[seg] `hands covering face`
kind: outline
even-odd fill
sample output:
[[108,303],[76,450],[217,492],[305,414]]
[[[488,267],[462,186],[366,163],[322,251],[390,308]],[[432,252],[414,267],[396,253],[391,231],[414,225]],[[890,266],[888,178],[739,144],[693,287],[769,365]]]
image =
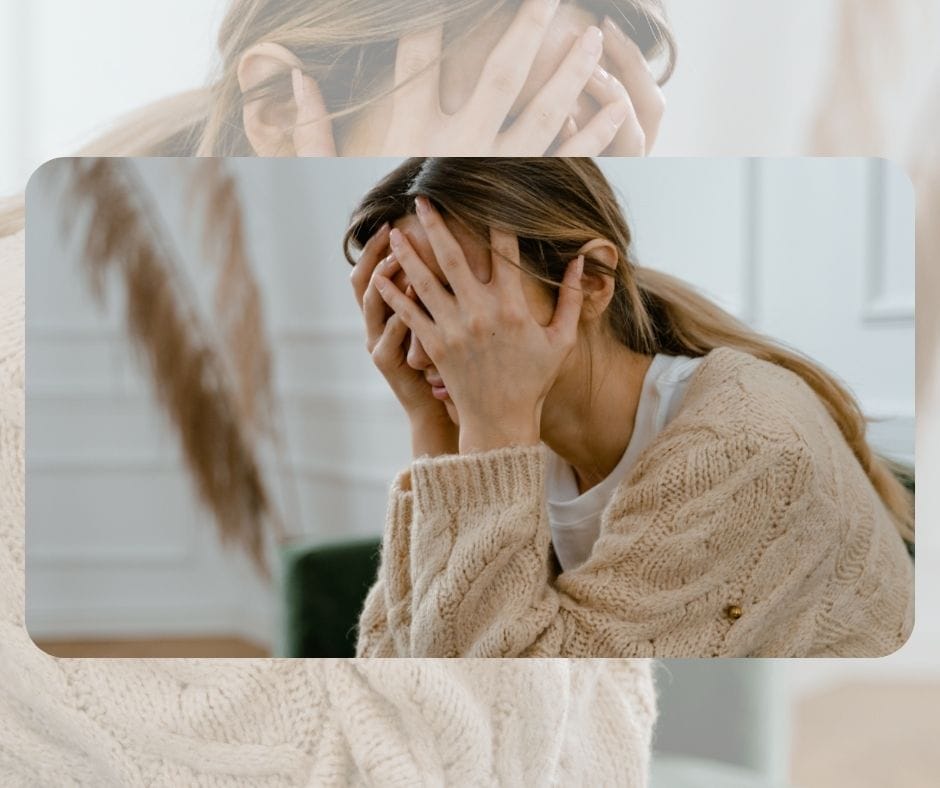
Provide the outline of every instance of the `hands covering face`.
[[[524,0],[515,18],[486,59],[476,85],[463,105],[450,114],[441,110],[441,81],[442,27],[403,36],[398,45],[394,84],[403,86],[394,91],[383,143],[368,155],[560,155],[564,156],[645,155],[654,143],[665,106],[663,96],[640,49],[611,19],[605,18],[601,28],[590,26],[578,37],[544,84],[506,127],[506,122],[526,82],[558,7],[554,0]],[[297,70],[292,80],[298,118],[292,137],[296,155],[336,155],[332,134],[324,134],[322,120],[328,114],[315,82]],[[578,123],[569,112],[583,94],[598,108]],[[599,65],[603,56],[612,67],[609,72]]]
[[[375,271],[370,280],[399,321],[414,333],[435,365],[460,416],[459,451],[463,453],[514,445],[530,445],[539,443],[541,410],[548,393],[576,343],[582,303],[580,284],[583,256],[570,261],[551,321],[545,326],[533,316],[525,292],[517,237],[494,229],[490,233],[492,275],[488,283],[481,282],[468,265],[465,254],[436,209],[425,198],[416,198],[417,214],[447,285],[437,278],[402,231],[393,228],[387,233],[393,259],[384,263],[385,272]],[[427,311],[409,297],[386,275],[394,264],[400,265]]]

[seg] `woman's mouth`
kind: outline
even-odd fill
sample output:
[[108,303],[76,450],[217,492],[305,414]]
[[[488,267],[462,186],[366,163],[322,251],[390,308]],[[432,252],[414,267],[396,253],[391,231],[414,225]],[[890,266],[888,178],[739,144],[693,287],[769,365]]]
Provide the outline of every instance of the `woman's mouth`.
[[444,382],[428,381],[432,391],[432,396],[439,400],[449,399],[447,390],[443,383]]

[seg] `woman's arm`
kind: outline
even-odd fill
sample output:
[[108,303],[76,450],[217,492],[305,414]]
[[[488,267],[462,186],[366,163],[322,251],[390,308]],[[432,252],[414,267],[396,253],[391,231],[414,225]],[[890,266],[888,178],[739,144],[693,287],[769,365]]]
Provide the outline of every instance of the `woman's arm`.
[[[670,656],[700,657],[742,655],[758,651],[763,640],[824,585],[824,573],[818,571],[833,554],[834,528],[794,527],[793,510],[806,505],[814,476],[801,443],[776,441],[742,432],[704,437],[692,429],[675,434],[644,460],[605,511],[601,534],[589,559],[578,568],[554,577],[550,560],[550,530],[544,503],[545,459],[542,446],[507,447],[479,453],[418,460],[412,464],[413,514],[409,563],[412,577],[409,656],[494,657],[537,656],[586,657]],[[744,615],[737,619],[731,607],[740,606]]]
[[411,619],[410,532],[412,521],[413,494],[410,489],[410,468],[398,473],[390,489],[378,577],[368,593],[358,624],[357,657],[383,657],[406,656],[410,649],[410,629]]

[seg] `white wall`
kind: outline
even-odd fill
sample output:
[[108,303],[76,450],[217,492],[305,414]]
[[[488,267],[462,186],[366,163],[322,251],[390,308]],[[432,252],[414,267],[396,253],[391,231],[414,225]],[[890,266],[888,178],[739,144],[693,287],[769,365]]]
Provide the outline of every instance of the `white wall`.
[[[27,247],[28,425],[27,608],[32,635],[102,632],[236,631],[273,643],[275,594],[255,580],[244,561],[217,548],[207,516],[193,503],[174,437],[159,412],[122,336],[119,300],[104,315],[89,299],[73,253],[56,233],[55,162],[35,175],[29,190]],[[603,160],[602,167],[623,196],[637,241],[639,262],[675,273],[696,284],[741,317],[814,355],[848,381],[869,409],[895,417],[886,433],[902,456],[913,451],[913,325],[911,312],[910,195],[890,167],[864,160],[813,159],[789,166],[770,160]],[[409,435],[401,410],[366,354],[360,316],[339,244],[352,204],[396,162],[392,160],[236,160],[229,161],[240,183],[275,356],[276,377],[286,433],[287,473],[276,475],[276,486],[292,532],[320,542],[381,532],[388,482],[410,458]],[[181,189],[193,160],[149,159],[136,161],[181,249],[194,251],[198,228],[185,221]],[[890,320],[872,316],[872,292],[893,307]]]

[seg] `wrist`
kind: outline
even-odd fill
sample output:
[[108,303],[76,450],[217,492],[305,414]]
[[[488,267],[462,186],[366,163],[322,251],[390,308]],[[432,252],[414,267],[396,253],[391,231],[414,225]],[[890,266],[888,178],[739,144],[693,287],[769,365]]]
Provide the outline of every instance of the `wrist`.
[[532,446],[540,443],[540,429],[537,423],[519,423],[511,425],[481,424],[461,424],[459,438],[459,453],[464,454],[487,451],[512,446]]
[[425,415],[411,415],[410,420],[412,444],[412,455],[414,459],[423,456],[430,456],[434,457],[449,454],[456,454],[459,450],[456,426],[447,416]]

